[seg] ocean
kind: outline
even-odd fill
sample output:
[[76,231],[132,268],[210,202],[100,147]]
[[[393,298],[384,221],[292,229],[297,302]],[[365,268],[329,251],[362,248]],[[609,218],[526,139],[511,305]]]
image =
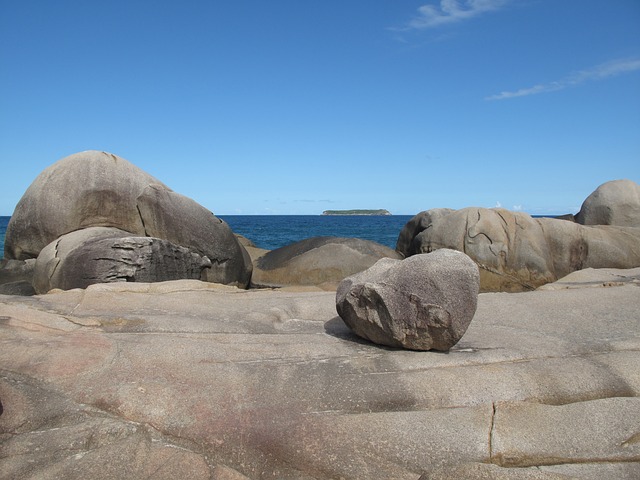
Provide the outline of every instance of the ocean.
[[[319,236],[353,237],[373,241],[394,249],[400,232],[404,226],[413,216],[407,215],[376,216],[358,215],[348,216],[316,215],[216,215],[226,221],[234,232],[251,240],[257,247],[271,250],[294,243],[307,238]],[[4,241],[6,229],[10,217],[0,216],[0,259],[4,252]]]

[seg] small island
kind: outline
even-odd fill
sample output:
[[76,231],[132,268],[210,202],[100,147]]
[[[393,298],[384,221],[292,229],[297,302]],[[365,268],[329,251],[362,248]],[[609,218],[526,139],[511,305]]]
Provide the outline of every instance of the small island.
[[363,209],[353,209],[351,210],[325,210],[321,215],[359,215],[382,216],[388,216],[392,215],[388,210],[382,209],[373,210]]

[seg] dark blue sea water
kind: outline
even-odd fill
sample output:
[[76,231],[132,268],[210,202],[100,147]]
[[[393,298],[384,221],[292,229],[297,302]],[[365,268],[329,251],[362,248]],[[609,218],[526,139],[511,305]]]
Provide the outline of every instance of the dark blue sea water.
[[303,215],[217,215],[226,221],[234,232],[244,236],[252,241],[257,247],[272,250],[310,237],[323,236],[351,237],[374,241],[394,249],[400,232],[412,216],[406,215],[377,216],[355,215],[341,216]]
[[[399,234],[401,230],[411,217],[407,215],[377,216],[338,216],[302,215],[217,215],[229,224],[233,231],[251,240],[257,247],[272,250],[306,238],[321,236],[354,237],[374,241],[394,249]],[[6,229],[10,217],[0,217],[0,259],[4,252],[4,241]]]
[[0,259],[3,258],[4,252],[4,241],[6,232],[6,228],[8,224],[10,217],[6,216],[0,216]]

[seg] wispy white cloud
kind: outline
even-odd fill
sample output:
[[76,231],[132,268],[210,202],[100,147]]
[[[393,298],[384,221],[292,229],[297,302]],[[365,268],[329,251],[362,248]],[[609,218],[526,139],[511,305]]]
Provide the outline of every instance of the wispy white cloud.
[[470,19],[484,13],[497,10],[506,4],[510,0],[440,0],[439,5],[427,4],[418,8],[418,14],[408,22],[407,29],[427,29],[437,27],[441,25],[459,22]]
[[534,86],[513,91],[504,91],[497,94],[486,97],[485,100],[501,100],[557,91],[576,86],[589,81],[594,81],[601,80],[640,70],[640,58],[633,59],[620,59],[604,63],[588,69],[579,71],[568,76],[558,81],[551,82],[544,84],[538,84]]

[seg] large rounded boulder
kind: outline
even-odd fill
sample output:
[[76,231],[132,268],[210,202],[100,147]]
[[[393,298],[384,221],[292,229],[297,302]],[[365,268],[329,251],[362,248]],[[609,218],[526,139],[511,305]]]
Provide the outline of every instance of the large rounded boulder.
[[434,350],[446,351],[456,344],[466,331],[476,311],[479,288],[479,277],[478,266],[466,255],[455,250],[442,249],[432,253],[416,255],[404,260],[382,259],[369,269],[345,279],[339,284],[336,295],[336,308],[341,318],[356,334],[377,344],[417,350]]
[[585,225],[610,225],[640,228],[640,185],[630,180],[614,180],[601,185],[585,199],[579,212],[576,216],[576,222]]
[[244,287],[249,283],[252,266],[248,255],[226,223],[192,200],[174,192],[161,182],[124,159],[109,152],[87,151],[69,156],[48,167],[34,180],[17,205],[7,229],[5,244],[5,258],[20,259],[36,258],[44,247],[70,232],[92,227],[107,227],[119,229],[133,236],[154,237],[185,248],[201,256],[206,256],[213,264],[205,271],[205,280]]
[[35,264],[33,285],[37,293],[45,293],[54,288],[66,290],[77,288],[84,288],[96,283],[127,282],[157,282],[182,279],[203,279],[203,272],[212,266],[207,257],[162,239],[144,236],[133,236],[122,230],[106,227],[90,227],[64,235],[47,246],[41,251]]
[[312,237],[281,248],[275,249],[256,259],[251,283],[257,287],[312,286],[328,289],[335,289],[338,283],[346,277],[362,271],[370,267],[381,258],[403,258],[396,252],[390,248],[372,241],[354,238],[328,237]]

